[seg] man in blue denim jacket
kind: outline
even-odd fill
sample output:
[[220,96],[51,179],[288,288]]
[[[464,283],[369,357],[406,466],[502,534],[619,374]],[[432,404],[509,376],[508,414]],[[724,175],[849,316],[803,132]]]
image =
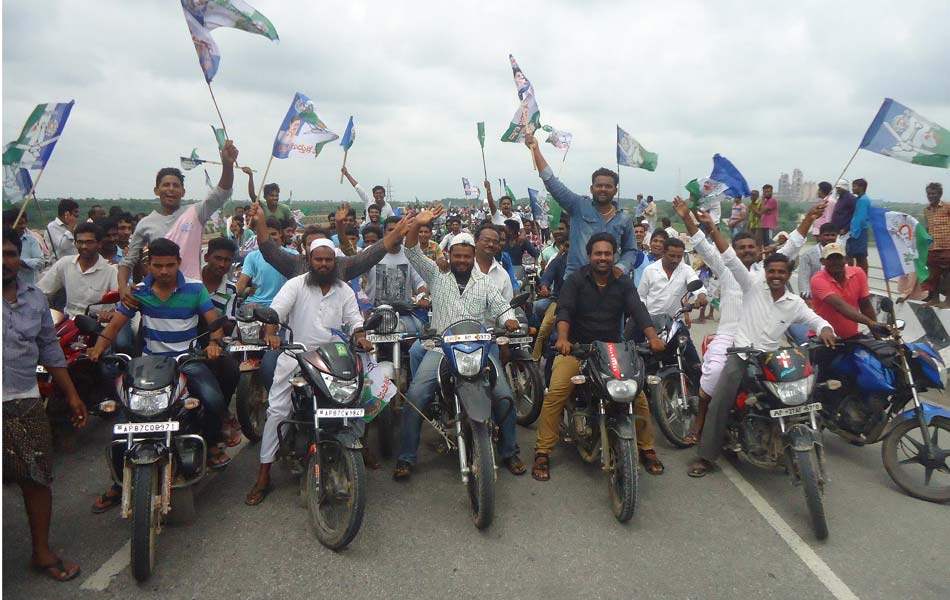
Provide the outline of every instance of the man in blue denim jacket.
[[632,220],[614,199],[618,189],[619,177],[616,173],[606,168],[600,168],[592,174],[591,196],[582,196],[574,193],[555,177],[552,170],[542,155],[539,146],[533,134],[528,134],[524,142],[532,152],[543,183],[562,209],[570,214],[570,246],[564,278],[588,263],[585,251],[587,241],[594,233],[607,232],[615,238],[619,251],[619,259],[615,265],[615,271],[619,271],[618,276],[632,271],[637,255],[637,249]]

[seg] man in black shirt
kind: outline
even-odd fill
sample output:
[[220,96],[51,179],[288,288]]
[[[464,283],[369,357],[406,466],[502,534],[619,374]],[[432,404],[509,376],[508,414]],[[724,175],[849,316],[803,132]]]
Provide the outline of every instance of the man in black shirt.
[[[556,345],[559,354],[554,360],[550,385],[541,412],[535,450],[536,454],[532,475],[536,480],[545,481],[550,478],[549,457],[557,441],[563,406],[575,389],[571,378],[579,374],[579,361],[571,355],[572,343],[588,344],[595,341],[622,342],[621,327],[623,316],[629,316],[636,324],[636,328],[642,330],[654,352],[662,352],[666,347],[657,335],[646,307],[641,301],[631,278],[617,276],[613,271],[617,242],[611,234],[603,232],[592,235],[587,242],[588,264],[566,278],[558,298],[557,323],[558,338]],[[645,395],[641,391],[636,400],[634,411],[641,418],[636,420],[637,442],[641,460],[649,473],[658,474],[664,471],[654,449],[652,424]]]

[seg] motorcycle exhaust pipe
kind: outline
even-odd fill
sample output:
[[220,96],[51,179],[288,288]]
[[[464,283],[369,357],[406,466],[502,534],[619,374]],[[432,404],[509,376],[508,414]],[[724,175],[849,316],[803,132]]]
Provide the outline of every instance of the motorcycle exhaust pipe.
[[[470,470],[466,462],[466,450],[464,437],[462,431],[461,418],[457,418],[455,426],[458,445],[458,453],[460,469],[463,484],[467,484],[469,480],[469,476]],[[456,414],[461,416],[459,401],[457,395],[455,398],[455,406]]]

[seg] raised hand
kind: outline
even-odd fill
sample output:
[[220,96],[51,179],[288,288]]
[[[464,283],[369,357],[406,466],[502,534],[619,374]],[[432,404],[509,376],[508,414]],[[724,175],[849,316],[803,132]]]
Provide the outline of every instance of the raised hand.
[[673,201],[673,206],[675,211],[680,218],[685,221],[689,218],[690,213],[690,209],[688,205],[680,196],[676,196]]
[[434,208],[422,210],[415,216],[413,221],[416,226],[427,225],[431,224],[436,219],[443,214],[445,208],[442,204],[434,206]]
[[247,175],[249,176],[253,176],[253,172],[251,168],[248,166],[243,166],[245,167],[241,167],[241,171]]
[[344,202],[341,206],[336,213],[335,218],[335,222],[342,224],[349,214],[350,208],[349,203]]
[[708,212],[703,211],[697,209],[694,214],[699,222],[707,225],[711,227],[715,227],[717,226],[713,219],[712,215]]
[[530,148],[533,149],[537,147],[537,141],[535,137],[533,132],[526,134],[525,139],[525,145]]
[[228,166],[233,165],[236,161],[239,153],[237,148],[236,148],[231,140],[227,140],[220,152],[223,164]]
[[411,218],[407,215],[402,218],[391,231],[386,233],[383,238],[384,245],[388,252],[397,252],[408,231]]

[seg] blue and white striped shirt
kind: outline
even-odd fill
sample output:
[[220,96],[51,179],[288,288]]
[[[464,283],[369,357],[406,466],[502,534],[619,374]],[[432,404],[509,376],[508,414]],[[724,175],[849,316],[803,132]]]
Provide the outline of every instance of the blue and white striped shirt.
[[179,271],[177,288],[167,300],[163,301],[152,290],[154,279],[150,274],[145,278],[141,289],[136,289],[133,293],[140,303],[140,309],[129,309],[122,305],[118,307],[119,312],[130,318],[137,312],[141,312],[142,320],[142,329],[146,343],[143,351],[147,354],[174,356],[188,352],[189,341],[198,336],[198,323],[205,313],[215,307],[203,282],[187,278]]

